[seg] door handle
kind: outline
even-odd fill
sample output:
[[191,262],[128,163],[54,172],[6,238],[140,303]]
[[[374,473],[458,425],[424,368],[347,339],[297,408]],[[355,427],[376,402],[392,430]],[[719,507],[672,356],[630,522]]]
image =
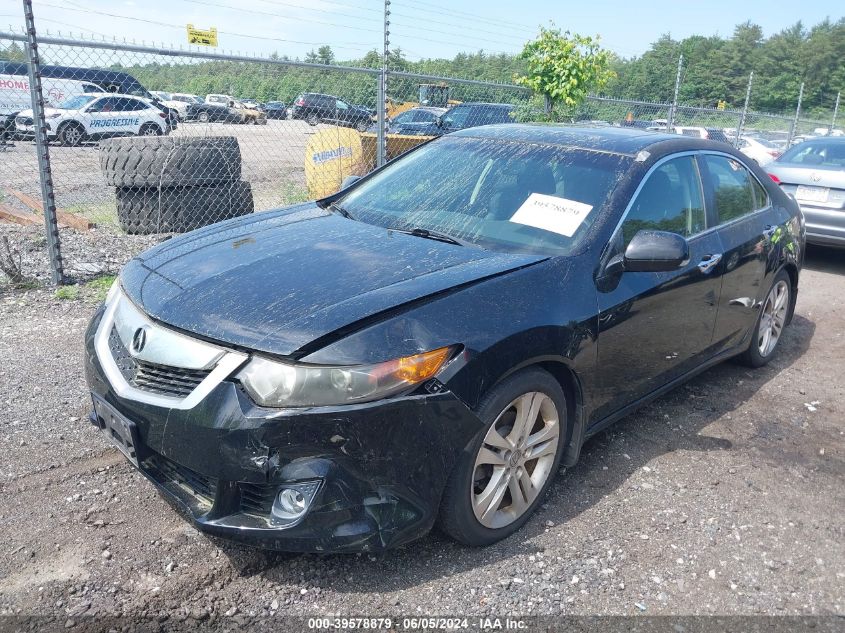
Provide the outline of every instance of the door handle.
[[777,225],[766,225],[765,229],[762,231],[762,235],[763,235],[765,239],[770,240],[773,236],[777,229]]
[[712,254],[704,257],[698,264],[698,268],[703,274],[707,274],[716,267],[716,265],[720,262],[722,258],[722,254]]

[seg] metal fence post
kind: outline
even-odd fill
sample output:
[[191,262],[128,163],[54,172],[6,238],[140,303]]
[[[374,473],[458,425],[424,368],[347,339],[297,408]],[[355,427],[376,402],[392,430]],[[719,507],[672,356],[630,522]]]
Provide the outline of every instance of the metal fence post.
[[23,5],[26,29],[26,51],[37,155],[42,196],[42,203],[52,281],[55,286],[64,283],[64,276],[59,237],[49,151],[46,134],[46,127],[41,80],[40,62],[32,4],[32,0],[23,0]]
[[734,145],[735,147],[739,147],[741,137],[745,124],[750,101],[750,96],[754,73],[751,71],[748,81],[746,94],[743,109],[741,114]]
[[786,148],[791,147],[793,138],[794,137],[799,118],[801,106],[803,98],[804,86],[804,82],[802,82],[800,86],[798,101],[794,118],[791,125],[789,135],[787,141]]
[[667,132],[670,133],[672,132],[678,102],[683,62],[683,55],[681,54],[678,61],[678,66],[675,83],[673,100],[671,104],[667,121]]
[[385,0],[384,7],[384,43],[381,73],[379,79],[379,86],[378,95],[379,101],[377,113],[377,166],[381,166],[386,162],[387,150],[386,145],[387,141],[386,137],[387,117],[386,111],[387,101],[388,65],[390,52],[389,49],[389,33],[390,0]]
[[835,104],[832,120],[829,129],[829,135],[832,134],[835,127],[837,117],[840,104],[841,92],[838,92]]

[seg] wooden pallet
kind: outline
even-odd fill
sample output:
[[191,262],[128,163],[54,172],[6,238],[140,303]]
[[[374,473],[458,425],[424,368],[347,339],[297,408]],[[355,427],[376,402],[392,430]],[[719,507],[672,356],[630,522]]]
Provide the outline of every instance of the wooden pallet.
[[[57,220],[60,226],[73,228],[82,231],[94,228],[96,225],[83,217],[57,208],[56,213]],[[42,201],[24,193],[8,187],[3,188],[7,194],[13,196],[39,216],[34,216],[37,221],[33,223],[40,223],[43,221],[40,216],[43,215],[43,206]],[[11,211],[14,215],[27,217],[25,213],[16,212],[8,207],[5,207],[6,211]],[[12,220],[6,217],[5,214],[0,214],[0,218],[6,219],[18,223],[23,223],[17,220]]]

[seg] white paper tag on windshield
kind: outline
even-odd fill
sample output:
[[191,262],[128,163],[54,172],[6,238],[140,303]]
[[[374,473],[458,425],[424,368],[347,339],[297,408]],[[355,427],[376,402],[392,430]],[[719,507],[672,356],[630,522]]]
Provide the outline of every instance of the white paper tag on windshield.
[[589,214],[593,207],[585,203],[558,197],[533,192],[510,219],[510,221],[571,237]]

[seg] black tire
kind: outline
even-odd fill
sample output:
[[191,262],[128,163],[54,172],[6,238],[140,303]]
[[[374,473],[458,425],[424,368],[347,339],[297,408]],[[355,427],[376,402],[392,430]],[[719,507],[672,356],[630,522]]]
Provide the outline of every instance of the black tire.
[[139,130],[139,136],[145,137],[156,136],[161,136],[163,133],[162,129],[157,125],[153,123],[145,123]]
[[306,121],[309,125],[314,126],[318,125],[320,122],[320,117],[316,114],[310,114],[306,117]]
[[[567,400],[564,391],[552,375],[540,368],[529,368],[516,373],[492,388],[482,399],[477,409],[478,416],[486,424],[463,451],[451,473],[442,497],[438,519],[438,527],[457,541],[470,546],[486,546],[507,537],[522,527],[542,501],[559,468],[567,434]],[[472,494],[474,482],[475,460],[489,429],[516,398],[530,392],[539,392],[548,396],[556,407],[559,424],[557,447],[550,470],[539,492],[523,514],[504,527],[494,529],[482,525],[475,514],[472,505]]]
[[[791,279],[789,275],[785,270],[781,270],[775,277],[770,288],[767,292],[761,305],[748,348],[736,358],[742,364],[754,368],[758,368],[767,364],[774,356],[780,344],[784,330],[792,313],[794,297]],[[770,296],[780,284],[785,284],[787,294],[783,319],[781,328],[773,347],[764,355],[761,349],[761,327],[767,302]]]
[[209,121],[209,114],[206,112],[200,112],[197,117],[198,121],[204,123],[210,122]]
[[185,232],[224,220],[251,213],[254,209],[251,187],[247,182],[238,181],[204,186],[158,188],[153,187],[139,188],[117,188],[116,193],[118,221],[122,229],[128,234],[144,234]]
[[86,136],[84,128],[81,124],[74,122],[70,122],[59,128],[57,135],[60,142],[63,146],[74,147],[80,145]]
[[361,120],[356,123],[355,128],[357,131],[362,133],[367,131],[372,123],[365,120]]
[[189,137],[173,138],[145,136],[113,139],[100,144],[100,163],[107,185],[117,187],[159,187],[203,185],[239,181],[241,173],[241,156],[238,141],[233,137]]

